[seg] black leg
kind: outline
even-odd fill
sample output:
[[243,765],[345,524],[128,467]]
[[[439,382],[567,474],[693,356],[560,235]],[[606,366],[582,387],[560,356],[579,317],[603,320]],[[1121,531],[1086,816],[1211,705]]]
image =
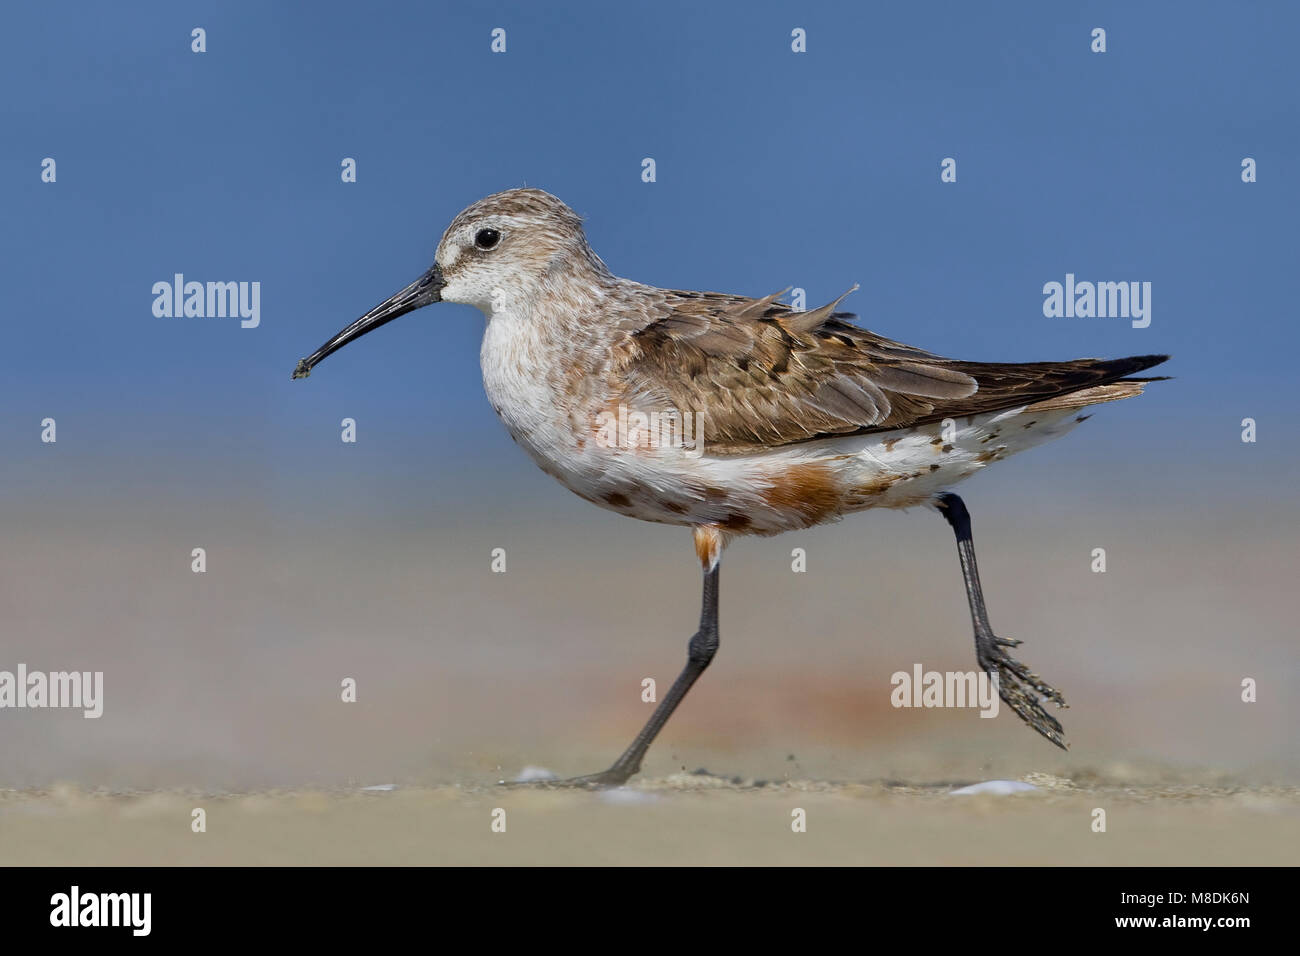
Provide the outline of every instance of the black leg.
[[1064,741],[1062,724],[1043,709],[1041,697],[1062,707],[1067,706],[1061,694],[1022,664],[1010,656],[1005,649],[1019,645],[1021,641],[1001,639],[994,634],[989,621],[978,574],[969,514],[962,499],[954,494],[946,493],[936,496],[935,503],[955,532],[959,556],[973,623],[977,658],[981,668],[997,681],[1000,696],[1025,723],[1062,749],[1068,749]]
[[600,773],[555,782],[551,785],[560,785],[597,787],[620,786],[639,771],[643,757],[658,734],[692,686],[713,659],[719,646],[718,607],[719,565],[704,573],[702,607],[699,630],[689,639],[687,663],[645,725],[629,746],[610,768]]

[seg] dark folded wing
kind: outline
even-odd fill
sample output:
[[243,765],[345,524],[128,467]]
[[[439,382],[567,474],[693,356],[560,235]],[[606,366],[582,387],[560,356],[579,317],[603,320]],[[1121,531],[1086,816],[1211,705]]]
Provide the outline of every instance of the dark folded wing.
[[630,333],[612,350],[611,383],[628,406],[701,415],[705,443],[711,453],[739,452],[831,436],[892,429],[1011,408],[1113,381],[1163,361],[1164,355],[1112,360],[1082,359],[1065,362],[1012,364],[967,362],[944,358],[882,337],[848,323],[853,315],[835,311],[838,301],[810,312],[796,312],[775,300],[781,293],[761,299],[710,293],[657,290],[650,321]]

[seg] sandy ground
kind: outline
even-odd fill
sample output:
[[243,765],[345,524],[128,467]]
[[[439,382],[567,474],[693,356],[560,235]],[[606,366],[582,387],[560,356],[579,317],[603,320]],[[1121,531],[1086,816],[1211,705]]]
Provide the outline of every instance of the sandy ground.
[[[739,543],[723,563],[721,652],[651,751],[633,787],[610,793],[496,788],[495,781],[537,764],[564,776],[599,770],[623,749],[649,713],[641,682],[671,683],[698,615],[699,579],[686,532],[625,522],[556,491],[542,503],[554,521],[530,519],[540,503],[502,496],[454,524],[420,524],[412,515],[457,516],[444,500],[419,507],[376,490],[370,469],[338,494],[381,510],[316,522],[317,505],[263,507],[245,499],[159,493],[141,507],[78,506],[55,488],[44,511],[12,509],[0,564],[0,668],[103,670],[104,714],[95,720],[68,709],[0,712],[0,864],[1300,864],[1300,668],[1296,667],[1293,570],[1300,559],[1294,524],[1247,500],[1231,513],[1217,502],[1165,498],[1155,477],[1063,492],[1034,480],[974,501],[982,573],[998,632],[1025,640],[1017,655],[1066,692],[1068,753],[1056,750],[1005,712],[988,721],[967,710],[893,709],[889,675],[914,666],[965,671],[974,665],[967,609],[948,528],[932,513],[871,515],[783,540]],[[995,779],[1037,781],[1040,790],[1005,796],[948,796],[953,787]],[[496,546],[509,552],[509,572],[492,573],[488,557]],[[207,547],[208,571],[191,572],[191,547]],[[807,573],[792,573],[791,548],[807,550]],[[1107,548],[1108,572],[1090,570],[1094,548]],[[193,808],[206,810],[207,832],[191,832]],[[792,833],[792,810],[806,810],[807,832]],[[341,700],[342,680],[356,680],[356,703]],[[1106,833],[1092,832],[1094,809],[1106,810]],[[1179,515],[1197,509],[1215,520],[1188,524]],[[506,832],[491,830],[494,809],[505,810]],[[1245,679],[1257,684],[1257,701],[1242,701]],[[690,773],[702,766],[741,783]]]
[[[239,794],[83,792],[69,786],[0,794],[0,865],[1018,865],[1295,865],[1300,862],[1300,788],[1164,781],[1140,783],[1086,773],[1074,780],[1043,774],[1026,775],[1038,789],[1005,795],[953,795],[954,784],[840,783],[800,780],[757,782],[693,773],[646,779],[626,788],[597,793],[540,787],[448,786],[384,790],[286,790]],[[195,807],[206,813],[206,833],[190,829]],[[1096,809],[1106,812],[1106,833],[1093,832]],[[796,809],[805,813],[806,832],[792,829]],[[505,832],[493,831],[493,821],[504,818]]]

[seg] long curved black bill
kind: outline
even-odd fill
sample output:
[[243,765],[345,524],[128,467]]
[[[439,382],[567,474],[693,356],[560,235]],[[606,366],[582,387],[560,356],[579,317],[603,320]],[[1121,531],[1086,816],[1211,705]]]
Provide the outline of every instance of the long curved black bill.
[[436,263],[432,268],[417,280],[365,314],[350,325],[335,335],[308,357],[300,359],[292,375],[292,379],[307,378],[315,366],[328,356],[350,342],[399,317],[426,305],[441,301],[441,291],[446,282]]

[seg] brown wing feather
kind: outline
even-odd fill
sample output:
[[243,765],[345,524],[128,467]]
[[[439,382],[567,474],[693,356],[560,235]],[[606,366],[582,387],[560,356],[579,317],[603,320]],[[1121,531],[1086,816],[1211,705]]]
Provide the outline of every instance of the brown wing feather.
[[796,312],[776,300],[781,293],[758,299],[714,293],[656,290],[660,299],[651,306],[656,316],[613,348],[610,380],[621,401],[645,410],[668,407],[702,416],[706,446],[717,455],[832,436],[885,430],[1016,407],[1104,384],[1163,361],[1164,355],[1114,360],[1082,359],[1066,362],[1012,364],[968,362],[944,358],[882,337],[848,323],[852,315],[832,310],[838,301],[813,312]]

